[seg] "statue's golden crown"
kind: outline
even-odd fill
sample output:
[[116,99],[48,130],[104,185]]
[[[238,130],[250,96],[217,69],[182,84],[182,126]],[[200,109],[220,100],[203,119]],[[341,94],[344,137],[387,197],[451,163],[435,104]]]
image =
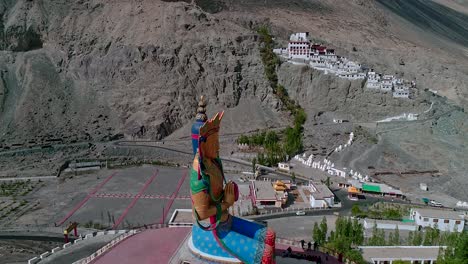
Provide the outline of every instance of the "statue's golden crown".
[[205,138],[214,133],[219,132],[220,125],[224,114],[224,111],[216,114],[213,118],[206,121],[200,128],[199,132],[200,136],[206,137]]

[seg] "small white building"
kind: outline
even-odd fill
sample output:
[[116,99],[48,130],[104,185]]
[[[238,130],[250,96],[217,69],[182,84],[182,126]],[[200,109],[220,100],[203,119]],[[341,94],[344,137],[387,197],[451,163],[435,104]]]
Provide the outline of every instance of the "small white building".
[[328,187],[322,183],[309,181],[309,188],[311,193],[310,196],[310,203],[311,207],[316,208],[328,208],[333,206],[334,204],[334,195]]
[[426,183],[420,183],[419,186],[420,184],[420,189],[424,191],[428,191],[428,187]]
[[401,89],[393,91],[393,97],[398,98],[409,98],[410,96],[410,90],[408,89]]
[[371,89],[376,89],[380,90],[381,89],[380,76],[379,74],[372,70],[370,70],[367,74],[367,79],[366,88]]
[[365,261],[371,264],[392,264],[394,261],[399,260],[408,261],[413,264],[434,264],[437,260],[441,248],[447,248],[444,246],[360,246],[359,248]]
[[391,75],[385,75],[382,77],[381,86],[381,90],[384,91],[392,91],[393,87],[393,81],[394,77]]
[[363,224],[364,228],[366,229],[370,229],[374,228],[375,224],[377,227],[377,229],[387,229],[392,230],[396,229],[397,225],[399,230],[416,231],[417,227],[414,222],[404,222],[400,221],[384,220],[364,219]]
[[453,211],[437,209],[415,208],[411,208],[410,219],[414,220],[417,226],[426,227],[433,227],[443,231],[453,232],[454,231],[458,232],[462,232],[464,228],[466,215],[462,212],[458,211]]

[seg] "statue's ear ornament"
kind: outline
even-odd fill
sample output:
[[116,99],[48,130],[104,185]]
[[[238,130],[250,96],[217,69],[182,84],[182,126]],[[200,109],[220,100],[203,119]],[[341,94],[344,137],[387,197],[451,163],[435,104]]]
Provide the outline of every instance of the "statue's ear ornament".
[[206,138],[212,134],[219,132],[221,121],[223,117],[224,113],[224,111],[216,114],[212,119],[208,120],[200,127],[200,131],[199,133],[201,137],[205,137]]

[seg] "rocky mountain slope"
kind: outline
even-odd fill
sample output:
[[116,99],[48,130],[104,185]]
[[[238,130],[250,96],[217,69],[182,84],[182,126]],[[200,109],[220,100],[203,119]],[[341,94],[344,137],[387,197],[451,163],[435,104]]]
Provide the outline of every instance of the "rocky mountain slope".
[[[203,12],[195,6],[184,3],[170,3],[155,1],[123,1],[112,3],[104,1],[3,1],[0,8],[4,36],[0,45],[1,89],[0,138],[6,141],[43,141],[49,138],[58,138],[66,140],[105,140],[118,133],[156,139],[166,136],[192,118],[198,96],[204,94],[208,97],[211,107],[235,108],[244,98],[259,106],[277,104],[263,75],[263,69],[258,52],[258,37],[251,31],[228,21],[218,19]],[[278,113],[267,109],[267,122],[274,123],[280,121]]]
[[[88,145],[79,142],[105,141],[122,137],[148,139],[186,139],[199,95],[204,94],[209,99],[208,113],[226,109],[222,130],[225,135],[269,127],[280,128],[291,123],[291,118],[273,94],[265,75],[259,52],[261,42],[255,30],[258,25],[269,25],[278,46],[285,46],[291,32],[309,32],[314,40],[336,48],[337,52],[380,72],[397,75],[417,82],[418,89],[415,100],[394,99],[389,95],[364,90],[363,81],[348,81],[324,74],[303,66],[284,63],[277,69],[278,78],[292,99],[300,103],[309,116],[305,125],[305,147],[326,156],[334,145],[345,140],[349,132],[361,125],[380,135],[378,146],[359,136],[352,152],[336,158],[342,165],[364,170],[370,165],[382,169],[438,168],[442,173],[453,178],[444,185],[445,191],[466,180],[464,165],[467,152],[466,111],[468,92],[467,17],[464,4],[454,0],[423,1],[337,0],[239,0],[158,1],[154,0],[117,1],[91,0],[66,1],[62,0],[0,0],[0,147],[22,147],[55,143],[77,143],[66,150],[44,153],[39,146],[31,155],[16,155],[13,149],[0,159],[0,171],[6,175],[24,174],[27,169],[31,175],[49,174],[71,158],[122,155],[137,156],[138,151],[132,152],[102,144]],[[422,114],[423,121],[410,124],[375,125],[375,121],[408,112]],[[330,124],[334,117],[352,121],[340,128]],[[455,145],[459,146],[449,165],[446,157]],[[228,140],[227,153],[235,148],[234,136]],[[167,158],[151,153],[141,155],[177,160],[176,153]],[[463,200],[467,193],[457,188],[456,196]],[[435,91],[448,99],[426,93],[427,88]]]
[[[62,140],[66,142],[106,140],[122,135],[156,139],[165,137],[192,119],[197,95],[207,94],[211,109],[228,108],[227,131],[244,131],[270,126],[284,126],[285,117],[264,76],[259,54],[259,40],[254,29],[258,23],[269,24],[277,36],[277,42],[282,43],[292,31],[310,31],[312,36],[339,48],[339,52],[388,73],[396,72],[408,79],[416,79],[421,87],[437,90],[458,102],[464,103],[466,90],[466,57],[445,56],[447,49],[434,50],[431,57],[426,56],[430,50],[424,46],[413,44],[408,36],[398,33],[398,21],[385,8],[373,1],[355,0],[345,4],[338,0],[252,1],[228,1],[200,0],[190,4],[185,1],[78,1],[17,1],[1,0],[0,5],[0,140],[8,144],[38,143],[54,140]],[[339,92],[339,97],[330,97],[327,109],[331,111],[347,100],[341,92],[347,89],[349,82],[332,81],[331,88]],[[284,75],[283,80],[291,91],[302,89],[303,82],[296,82]],[[365,105],[381,98],[366,95],[364,100],[357,99],[352,105]],[[238,126],[248,112],[257,112],[247,126]],[[329,83],[321,83],[318,78],[312,86],[327,90]],[[402,57],[407,62],[405,66],[398,65]],[[298,74],[294,69],[285,74]],[[358,47],[357,52],[352,52],[352,47]],[[196,4],[210,13],[203,12]]]
[[[370,0],[294,0],[290,1],[270,0],[263,1],[245,0],[240,1],[218,0],[224,3],[224,9],[218,15],[248,24],[250,19],[254,17],[259,20],[268,20],[274,30],[275,35],[280,36],[282,40],[287,39],[291,32],[309,32],[316,41],[325,43],[336,48],[339,53],[361,62],[365,65],[378,71],[399,76],[416,81],[421,88],[434,90],[463,106],[468,107],[468,55],[467,51],[468,35],[468,16],[462,2],[453,0],[426,1]],[[287,43],[282,41],[283,46]]]

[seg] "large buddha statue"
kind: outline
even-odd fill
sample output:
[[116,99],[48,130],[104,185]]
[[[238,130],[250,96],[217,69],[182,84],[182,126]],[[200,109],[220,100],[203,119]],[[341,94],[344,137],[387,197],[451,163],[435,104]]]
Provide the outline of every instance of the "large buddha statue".
[[194,157],[190,180],[191,195],[193,206],[194,224],[192,230],[192,236],[189,242],[189,246],[192,252],[207,261],[225,263],[275,263],[275,234],[272,230],[261,224],[249,221],[230,215],[228,210],[237,199],[238,193],[237,185],[232,182],[226,182],[221,161],[219,157],[219,131],[224,112],[218,113],[211,119],[207,119],[205,112],[206,104],[202,98],[198,106],[197,120],[192,128],[192,134]]

